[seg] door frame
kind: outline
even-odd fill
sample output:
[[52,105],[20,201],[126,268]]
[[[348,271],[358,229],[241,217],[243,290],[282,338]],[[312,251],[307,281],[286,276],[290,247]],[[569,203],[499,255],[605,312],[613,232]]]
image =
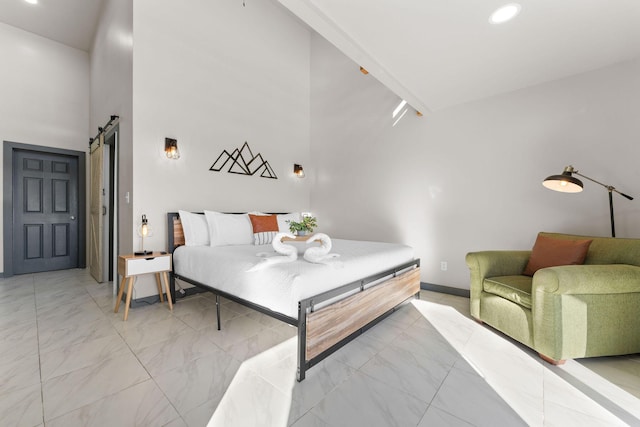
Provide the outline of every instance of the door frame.
[[3,246],[4,253],[3,258],[3,277],[13,277],[13,159],[14,151],[19,150],[62,155],[78,158],[78,268],[86,268],[86,177],[85,152],[58,148],[4,141],[3,148]]
[[[109,147],[109,160],[108,164],[109,182],[109,233],[107,233],[109,237],[108,242],[105,246],[110,259],[108,264],[111,266],[111,270],[108,274],[108,281],[117,282],[117,264],[118,252],[117,248],[118,222],[118,208],[117,204],[118,196],[118,156],[120,132],[119,120],[116,120],[104,133],[104,137],[105,145]],[[106,142],[114,138],[110,144]]]

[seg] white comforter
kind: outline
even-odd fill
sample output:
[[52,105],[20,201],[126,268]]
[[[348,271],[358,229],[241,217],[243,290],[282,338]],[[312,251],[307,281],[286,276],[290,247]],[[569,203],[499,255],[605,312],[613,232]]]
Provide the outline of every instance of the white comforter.
[[175,272],[179,275],[213,287],[291,317],[298,318],[298,301],[337,287],[389,269],[414,259],[414,250],[407,245],[333,239],[333,251],[340,254],[340,265],[313,264],[301,259],[289,263],[272,265],[267,268],[249,272],[249,270],[261,261],[257,253],[272,251],[271,245],[243,245],[214,247],[204,246],[178,247],[174,253],[173,259]]

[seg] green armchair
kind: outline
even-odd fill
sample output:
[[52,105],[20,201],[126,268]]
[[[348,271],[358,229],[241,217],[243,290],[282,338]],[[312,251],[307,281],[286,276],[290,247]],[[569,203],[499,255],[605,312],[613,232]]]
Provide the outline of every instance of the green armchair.
[[532,277],[522,275],[532,251],[486,251],[467,254],[466,261],[470,271],[470,311],[474,318],[489,325],[538,352],[542,358],[551,363],[562,364],[567,359],[640,353],[640,239],[628,239],[582,236],[552,233],[540,233],[541,236],[569,240],[592,239],[583,265],[567,265],[540,269]]

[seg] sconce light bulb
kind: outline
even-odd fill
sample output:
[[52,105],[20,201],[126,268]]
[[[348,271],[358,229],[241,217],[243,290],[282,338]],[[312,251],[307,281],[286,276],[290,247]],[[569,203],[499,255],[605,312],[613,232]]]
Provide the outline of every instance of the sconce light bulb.
[[170,138],[165,138],[165,153],[167,158],[170,159],[179,159],[180,157],[179,148],[178,150],[177,140]]

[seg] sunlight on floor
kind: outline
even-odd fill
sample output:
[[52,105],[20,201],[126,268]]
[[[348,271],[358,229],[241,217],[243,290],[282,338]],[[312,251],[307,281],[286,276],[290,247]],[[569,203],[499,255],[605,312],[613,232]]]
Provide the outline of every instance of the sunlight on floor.
[[[209,427],[236,425],[253,425],[286,426],[288,421],[292,401],[291,395],[296,379],[296,366],[292,359],[285,357],[296,350],[297,336],[287,340],[280,344],[245,361],[240,367],[208,424]],[[280,370],[278,377],[280,382],[275,390],[258,374],[274,367]]]
[[568,382],[574,383],[586,393],[595,395],[604,405],[608,404],[613,405],[628,413],[624,420],[631,425],[640,425],[640,399],[617,386],[590,369],[584,366],[579,362],[572,361],[560,368],[558,374]]
[[611,425],[627,425],[625,423],[577,388],[556,373],[566,372],[609,401],[615,402],[621,409],[634,415],[640,424],[640,400],[573,360],[560,367],[549,365],[537,358],[533,351],[505,339],[497,333],[464,316],[450,306],[424,301],[412,301],[414,305],[429,322],[492,388],[530,425],[543,425],[550,421],[550,408],[556,405],[563,406],[601,420]]
[[[426,346],[435,341],[445,342],[461,357],[455,366],[480,377],[526,423],[534,426],[580,424],[615,426],[640,423],[640,400],[578,362],[571,360],[561,367],[549,365],[537,357],[536,353],[463,315],[452,306],[421,300],[411,300],[416,320],[412,327],[423,327],[418,337],[424,336]],[[207,426],[248,425],[286,426],[291,421],[290,413],[295,410],[293,394],[300,392],[301,386],[296,384],[296,336],[244,362],[239,369]],[[314,371],[312,367],[305,382],[314,382]],[[390,318],[381,323],[394,321]]]

